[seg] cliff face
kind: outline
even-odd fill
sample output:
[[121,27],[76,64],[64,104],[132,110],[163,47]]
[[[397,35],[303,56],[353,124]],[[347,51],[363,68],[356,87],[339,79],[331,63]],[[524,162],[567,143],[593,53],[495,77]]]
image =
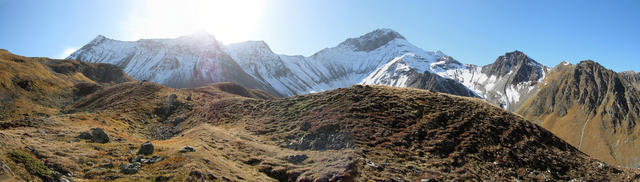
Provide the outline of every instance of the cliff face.
[[611,163],[615,163],[627,166],[636,167],[640,165],[640,160],[636,156],[640,155],[637,138],[640,129],[636,127],[640,110],[640,93],[624,75],[607,69],[592,61],[583,61],[576,65],[560,65],[553,69],[548,77],[544,81],[538,93],[531,98],[522,106],[518,112],[527,118],[536,121],[559,136],[588,154]]

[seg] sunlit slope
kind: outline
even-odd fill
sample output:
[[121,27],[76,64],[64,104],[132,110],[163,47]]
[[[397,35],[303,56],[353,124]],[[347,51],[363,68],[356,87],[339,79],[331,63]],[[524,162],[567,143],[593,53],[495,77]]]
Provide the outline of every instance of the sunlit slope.
[[518,112],[527,118],[537,122],[582,151],[592,156],[610,163],[633,167],[638,167],[640,163],[640,144],[637,140],[639,129],[636,125],[639,120],[640,106],[640,91],[619,74],[605,68],[593,61],[583,61],[576,65],[558,65],[544,81],[539,92],[525,103]]
[[61,107],[71,102],[76,98],[83,96],[102,87],[107,85],[129,81],[134,81],[134,79],[128,76],[115,66],[106,64],[97,64],[85,63],[72,60],[57,60],[45,58],[31,58],[15,55],[5,50],[0,50],[0,107],[3,112],[0,112],[0,119],[4,119],[13,118],[17,116],[40,115],[53,115],[57,113]]

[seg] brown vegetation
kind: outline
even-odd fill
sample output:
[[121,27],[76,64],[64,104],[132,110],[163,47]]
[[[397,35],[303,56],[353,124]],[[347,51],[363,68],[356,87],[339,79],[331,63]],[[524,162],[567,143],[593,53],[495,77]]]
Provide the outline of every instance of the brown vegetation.
[[[438,181],[450,179],[459,180],[638,180],[638,171],[610,166],[589,157],[546,130],[519,117],[479,100],[420,90],[373,86],[357,86],[313,94],[278,99],[259,91],[247,89],[231,83],[220,83],[194,89],[173,89],[149,82],[131,82],[119,83],[100,80],[101,76],[86,76],[81,66],[65,66],[66,73],[57,73],[40,58],[24,58],[5,53],[0,61],[13,66],[5,66],[0,79],[4,93],[11,95],[11,101],[2,106],[21,109],[8,110],[0,121],[0,162],[6,163],[11,172],[3,168],[0,179],[8,175],[15,179],[30,181],[67,178],[85,181],[216,181],[390,181],[433,179]],[[141,164],[140,170],[129,175],[121,172],[120,167],[138,158],[140,144],[149,140],[154,146],[153,156],[164,158],[158,162]],[[111,139],[106,143],[95,143],[75,137],[93,128],[101,128]],[[73,60],[57,60],[56,65],[77,65]],[[179,151],[189,145],[194,151]],[[27,71],[39,71],[34,78]],[[13,82],[13,77],[27,82]],[[96,65],[79,63],[91,67]]]

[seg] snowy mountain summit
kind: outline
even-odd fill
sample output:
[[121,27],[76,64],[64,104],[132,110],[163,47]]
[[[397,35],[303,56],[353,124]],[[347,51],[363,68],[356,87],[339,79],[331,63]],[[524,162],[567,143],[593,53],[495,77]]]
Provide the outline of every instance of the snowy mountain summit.
[[404,36],[390,29],[378,29],[359,37],[347,39],[335,47],[324,49],[308,57],[281,55],[274,53],[264,41],[250,41],[227,45],[222,44],[209,34],[203,33],[171,39],[144,39],[136,41],[118,41],[99,36],[67,58],[81,61],[109,63],[122,67],[129,74],[139,80],[148,80],[176,88],[204,86],[211,83],[227,81],[234,82],[253,89],[261,89],[278,96],[286,96],[310,93],[362,84],[386,85],[400,87],[410,87],[473,97],[480,97],[508,109],[520,104],[526,96],[535,91],[548,69],[518,51],[501,56],[495,63],[482,67],[471,65],[465,65],[439,51],[426,51],[415,46],[406,40]]

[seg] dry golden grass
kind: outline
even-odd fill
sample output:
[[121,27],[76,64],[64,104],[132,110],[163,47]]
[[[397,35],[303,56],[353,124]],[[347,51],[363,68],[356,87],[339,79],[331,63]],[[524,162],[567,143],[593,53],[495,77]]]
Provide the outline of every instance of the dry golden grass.
[[[32,64],[44,74],[25,89],[17,89],[12,79],[11,86],[3,86],[6,92],[13,94],[7,107],[21,107],[0,120],[0,160],[8,164],[15,173],[14,179],[29,181],[40,181],[33,169],[9,159],[6,151],[24,151],[53,172],[72,173],[69,177],[77,181],[149,181],[165,177],[172,181],[214,180],[225,181],[364,181],[392,179],[413,181],[425,178],[437,180],[567,180],[579,178],[586,180],[637,180],[639,176],[635,170],[604,166],[538,126],[481,100],[417,90],[375,86],[357,86],[313,94],[276,99],[260,91],[248,90],[231,83],[222,83],[194,89],[173,89],[149,82],[129,82],[117,84],[96,81],[102,77],[73,69],[79,63],[69,60],[43,64],[34,62],[37,58],[17,57],[21,64]],[[137,157],[137,149],[146,141],[153,143],[155,150],[151,156],[161,156],[164,160],[154,164],[143,164],[140,171],[131,175],[119,173],[119,167]],[[112,139],[108,144],[94,143],[76,138],[80,133],[97,127],[102,128]],[[95,91],[82,96],[72,91],[77,82],[92,82],[100,85]],[[195,148],[195,152],[179,153],[180,148],[188,145]],[[56,87],[45,84],[56,80],[69,87]],[[37,94],[54,100],[50,103],[39,102]],[[293,161],[287,159],[295,155],[307,157],[303,160]],[[99,170],[100,164],[112,162],[114,166]],[[46,112],[50,115],[23,115],[31,112]],[[47,67],[59,70],[65,74],[49,72]],[[0,61],[16,61],[10,56]],[[13,72],[24,72],[24,70],[6,70]],[[14,73],[2,77],[16,77]],[[6,79],[0,83],[9,84]]]

